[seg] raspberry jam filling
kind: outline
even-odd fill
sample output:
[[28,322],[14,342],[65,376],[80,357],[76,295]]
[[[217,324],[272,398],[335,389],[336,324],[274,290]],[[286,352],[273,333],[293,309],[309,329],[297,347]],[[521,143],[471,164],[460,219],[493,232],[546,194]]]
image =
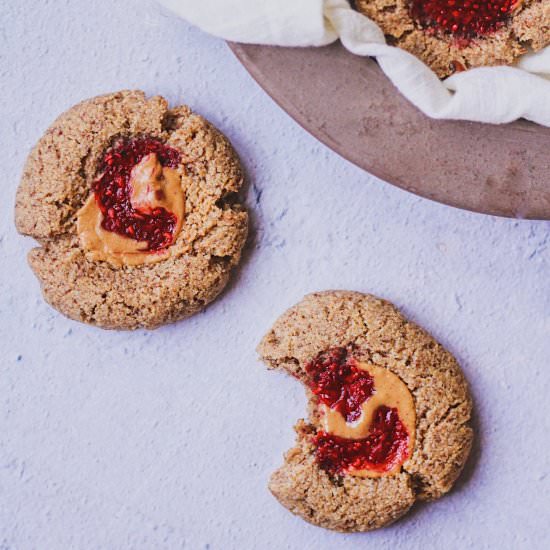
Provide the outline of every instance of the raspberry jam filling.
[[154,153],[163,167],[176,168],[180,162],[180,153],[157,139],[149,137],[139,137],[135,138],[120,138],[106,151],[99,165],[100,175],[93,184],[96,201],[103,215],[101,225],[103,229],[142,242],[148,242],[147,251],[159,251],[171,245],[174,239],[174,232],[177,222],[176,216],[162,207],[148,208],[134,208],[131,201],[132,191],[130,181],[132,170],[146,156]]
[[513,11],[522,0],[411,0],[410,9],[411,17],[423,27],[451,34],[458,38],[469,39],[490,34],[503,27]]
[[374,381],[372,376],[367,372],[358,368],[355,359],[349,356],[346,348],[332,348],[320,354],[306,365],[305,369],[310,379],[308,384],[311,391],[319,398],[320,402],[339,412],[343,415],[347,422],[353,422],[361,416],[362,410],[361,406],[374,392]]
[[323,431],[318,432],[313,441],[316,446],[316,458],[321,468],[332,475],[345,473],[351,470],[368,470],[382,473],[390,471],[396,466],[403,463],[408,457],[409,439],[408,431],[400,419],[396,408],[380,406],[376,410],[368,436],[363,439],[348,439],[333,435]]

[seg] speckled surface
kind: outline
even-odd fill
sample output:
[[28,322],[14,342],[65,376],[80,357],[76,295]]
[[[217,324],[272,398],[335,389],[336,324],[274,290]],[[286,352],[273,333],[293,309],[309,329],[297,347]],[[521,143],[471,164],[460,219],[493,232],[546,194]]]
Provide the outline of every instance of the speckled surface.
[[[544,548],[549,520],[550,340],[550,224],[485,217],[435,204],[384,184],[338,157],[299,128],[254,83],[224,44],[169,16],[149,0],[14,2],[0,1],[0,47],[2,182],[7,194],[1,202],[0,235],[1,264],[0,327],[2,354],[0,381],[0,549],[116,549],[304,549]],[[250,181],[248,197],[254,228],[241,271],[219,301],[193,319],[152,332],[120,333],[99,331],[62,318],[42,301],[37,283],[24,261],[32,242],[17,235],[12,223],[14,194],[24,157],[56,114],[85,97],[123,87],[139,87],[191,105],[226,132],[242,155]],[[308,291],[336,287],[370,291],[391,299],[456,353],[470,381],[476,404],[477,442],[469,466],[455,492],[439,502],[421,506],[395,526],[372,534],[345,536],[306,525],[283,510],[265,488],[268,477],[293,439],[291,424],[304,413],[305,399],[298,384],[278,374],[266,372],[255,356],[255,345],[274,318]]]

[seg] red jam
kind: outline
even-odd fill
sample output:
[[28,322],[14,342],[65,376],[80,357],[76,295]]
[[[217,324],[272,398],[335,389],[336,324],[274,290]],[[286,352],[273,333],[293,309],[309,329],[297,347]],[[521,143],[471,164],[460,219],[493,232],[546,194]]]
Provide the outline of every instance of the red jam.
[[392,470],[397,465],[401,464],[408,458],[409,434],[399,417],[397,409],[384,406],[380,406],[376,411],[368,436],[363,439],[348,439],[333,435],[323,431],[318,432],[314,439],[316,447],[316,458],[321,468],[333,475],[338,474],[342,475],[352,470],[369,470],[381,473]]
[[449,33],[458,38],[469,39],[494,33],[504,25],[521,0],[411,0],[410,11],[411,17],[423,27]]
[[134,208],[131,203],[131,193],[130,178],[132,170],[145,156],[155,153],[163,167],[176,168],[180,161],[180,153],[157,139],[149,137],[139,137],[135,138],[120,138],[104,154],[99,167],[100,175],[93,185],[96,201],[103,215],[101,224],[104,229],[138,241],[146,241],[148,245],[147,250],[156,251],[163,249],[172,244],[177,220],[174,214],[161,207],[145,210]]
[[305,370],[309,377],[309,387],[322,403],[339,412],[343,415],[347,422],[353,422],[361,416],[362,410],[361,406],[374,392],[374,381],[372,376],[366,371],[359,369],[354,358],[349,356],[346,348],[333,348],[319,354],[316,358],[306,365]]

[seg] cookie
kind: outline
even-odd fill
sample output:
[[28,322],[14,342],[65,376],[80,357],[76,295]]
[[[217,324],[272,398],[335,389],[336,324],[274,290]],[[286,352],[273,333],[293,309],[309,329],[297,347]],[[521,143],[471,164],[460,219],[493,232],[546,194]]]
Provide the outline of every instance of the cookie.
[[55,121],[29,154],[16,197],[15,219],[18,232],[35,238],[40,246],[31,250],[27,260],[41,283],[45,299],[55,308],[70,318],[104,328],[121,329],[152,328],[187,317],[201,310],[221,292],[238,262],[247,236],[248,216],[239,199],[243,176],[239,160],[228,140],[206,120],[185,106],[170,108],[160,95],[148,99],[142,91],[122,91],[89,99],[71,108]]
[[545,0],[496,0],[475,2],[439,0],[355,0],[356,8],[378,24],[386,35],[389,42],[406,50],[418,57],[428,65],[442,78],[458,71],[481,66],[510,65],[528,50],[540,50],[550,43],[550,4]]
[[404,318],[392,304],[370,295],[345,291],[328,291],[311,294],[282,315],[261,341],[257,351],[269,368],[283,370],[305,384],[309,406],[309,419],[297,422],[297,444],[286,454],[283,466],[272,474],[268,487],[282,505],[305,520],[321,527],[346,532],[373,530],[389,524],[404,515],[416,501],[437,499],[449,491],[460,473],[469,454],[473,436],[470,419],[472,405],[465,379],[455,359],[425,331]]

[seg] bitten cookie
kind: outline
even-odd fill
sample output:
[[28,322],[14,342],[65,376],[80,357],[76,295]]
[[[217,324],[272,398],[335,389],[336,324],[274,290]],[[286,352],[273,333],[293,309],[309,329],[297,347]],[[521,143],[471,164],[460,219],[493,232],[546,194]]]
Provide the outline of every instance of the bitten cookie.
[[258,352],[269,368],[284,370],[304,384],[309,400],[309,420],[297,422],[297,445],[286,453],[284,465],[273,473],[268,487],[282,505],[305,520],[319,526],[345,532],[372,530],[389,524],[404,515],[416,500],[437,499],[450,490],[462,469],[470,451],[473,433],[469,423],[472,405],[465,379],[455,359],[426,332],[403,317],[392,304],[369,295],[344,291],[328,291],[309,295],[281,316],[259,344]]
[[482,0],[475,2],[462,0],[355,0],[356,7],[380,26],[390,42],[412,53],[426,63],[442,78],[461,70],[480,66],[511,65],[521,55],[530,49],[538,51],[550,43],[550,3],[546,0]]
[[45,299],[55,308],[70,318],[102,327],[119,329],[152,328],[190,316],[203,308],[221,292],[238,261],[247,235],[248,216],[239,199],[243,176],[238,157],[227,139],[207,121],[183,105],[172,109],[160,95],[147,99],[142,91],[122,91],[87,100],[71,108],[56,120],[29,154],[17,194],[15,216],[18,232],[36,238],[40,246],[29,252],[29,263],[41,283]]

